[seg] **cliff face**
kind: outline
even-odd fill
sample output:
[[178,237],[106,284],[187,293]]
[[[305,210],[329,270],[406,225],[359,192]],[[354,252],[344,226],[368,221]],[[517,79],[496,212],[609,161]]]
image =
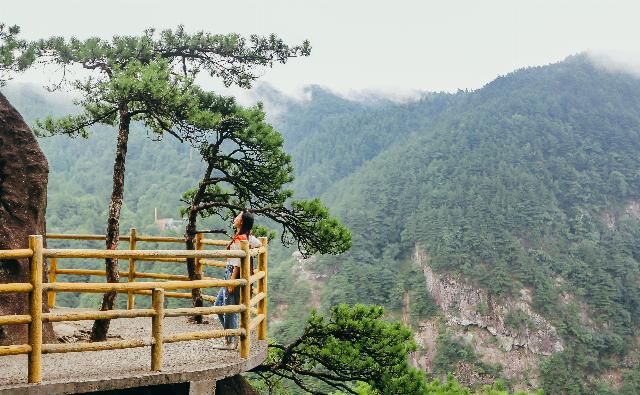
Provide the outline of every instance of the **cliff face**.
[[[0,92],[0,249],[11,249],[28,248],[28,235],[45,234],[45,214],[47,198],[48,163],[38,144],[34,135],[15,108],[14,108]],[[29,259],[24,259],[0,261],[0,283],[29,282]],[[27,294],[0,294],[0,315],[28,314]],[[0,326],[0,345],[18,344],[25,343],[27,338],[27,325]],[[44,323],[44,341],[53,341],[55,337],[50,323]],[[46,298],[48,293],[43,292],[43,310],[47,312]]]
[[615,210],[614,208],[610,208],[602,212],[601,221],[610,229],[616,229],[620,221],[630,219],[640,220],[640,201],[631,199],[625,203],[623,210]]
[[[555,352],[563,351],[562,341],[557,334],[555,328],[541,316],[532,311],[530,304],[530,296],[527,290],[520,290],[520,298],[511,298],[498,302],[485,291],[466,284],[447,275],[436,275],[429,266],[425,266],[424,271],[427,288],[443,311],[447,325],[467,327],[474,326],[487,331],[496,338],[501,349],[507,352],[519,347],[526,349],[535,354],[548,356]],[[508,318],[516,316],[509,322]]]
[[[501,365],[505,376],[519,381],[526,377],[531,385],[536,385],[538,361],[542,358],[564,350],[563,343],[556,330],[546,319],[533,311],[531,307],[531,296],[528,290],[522,289],[517,297],[496,299],[486,292],[448,274],[436,274],[428,264],[428,255],[416,245],[413,261],[423,269],[427,288],[441,309],[445,325],[453,334],[471,345],[484,362]],[[423,345],[427,351],[420,358],[416,358],[415,363],[429,371],[437,346],[434,340],[437,336],[438,326],[432,321],[423,321],[416,335],[418,343]]]

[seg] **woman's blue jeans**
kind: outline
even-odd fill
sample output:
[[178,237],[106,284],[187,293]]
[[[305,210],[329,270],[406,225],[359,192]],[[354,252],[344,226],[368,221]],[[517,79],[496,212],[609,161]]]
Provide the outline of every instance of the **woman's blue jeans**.
[[[234,305],[239,305],[239,297],[240,287],[235,287],[233,292],[229,293],[226,287],[222,287],[219,291],[216,299],[215,306]],[[238,313],[226,313],[217,315],[224,329],[234,329],[238,328]],[[233,265],[227,265],[225,272],[225,279],[230,279],[233,269]],[[228,341],[231,337],[227,337]]]

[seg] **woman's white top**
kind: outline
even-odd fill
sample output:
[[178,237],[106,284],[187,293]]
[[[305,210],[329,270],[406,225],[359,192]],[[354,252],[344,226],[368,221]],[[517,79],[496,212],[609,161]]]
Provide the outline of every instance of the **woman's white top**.
[[[263,246],[257,237],[250,235],[248,239],[249,244],[250,248],[257,248]],[[230,265],[240,267],[241,262],[241,258],[227,258],[227,265]],[[230,250],[241,250],[240,241],[236,241],[230,246]]]

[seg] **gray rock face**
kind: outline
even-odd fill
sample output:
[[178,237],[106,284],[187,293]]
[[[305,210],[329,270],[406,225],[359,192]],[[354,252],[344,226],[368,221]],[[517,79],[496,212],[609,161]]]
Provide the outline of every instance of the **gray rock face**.
[[[28,235],[45,234],[45,215],[47,196],[48,163],[34,135],[21,116],[2,94],[0,94],[0,249],[11,249],[28,248]],[[29,282],[29,259],[0,260],[0,283]],[[28,294],[0,294],[0,315],[28,314]],[[25,343],[27,339],[27,325],[7,325],[0,328],[0,345]],[[56,341],[51,324],[44,324],[44,338],[46,342]],[[48,312],[46,306],[46,293],[43,294],[44,308]]]
[[[487,330],[491,335],[495,336],[500,348],[505,351],[510,351],[518,346],[530,351],[535,354],[550,355],[555,352],[563,351],[563,343],[556,330],[546,319],[533,311],[530,305],[530,296],[526,290],[522,290],[519,298],[507,298],[498,302],[484,290],[472,286],[450,276],[437,274],[428,266],[423,266],[427,288],[443,311],[448,325],[473,326]],[[508,316],[518,315],[521,325],[515,326],[506,322]]]
[[249,383],[244,377],[240,375],[235,375],[216,382],[215,395],[258,395],[259,393],[253,389]]

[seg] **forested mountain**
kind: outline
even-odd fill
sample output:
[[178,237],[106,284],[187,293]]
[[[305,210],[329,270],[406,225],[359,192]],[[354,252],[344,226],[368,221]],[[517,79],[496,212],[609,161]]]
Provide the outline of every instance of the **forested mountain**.
[[[638,208],[640,190],[640,81],[628,75],[612,73],[595,66],[582,54],[553,65],[526,69],[501,77],[477,91],[439,97],[436,105],[446,100],[445,109],[423,110],[433,105],[433,99],[402,107],[406,118],[422,119],[418,127],[398,121],[380,128],[392,136],[383,147],[355,136],[358,147],[347,154],[348,163],[359,163],[347,177],[336,176],[337,181],[321,195],[354,232],[354,248],[342,257],[321,259],[316,265],[333,274],[327,281],[323,297],[327,306],[342,301],[369,301],[397,308],[400,303],[400,291],[414,277],[406,275],[406,264],[417,246],[425,250],[435,271],[455,273],[499,297],[513,295],[523,288],[532,290],[532,307],[550,319],[566,342],[565,351],[543,361],[542,385],[550,393],[590,393],[607,391],[608,384],[599,381],[599,375],[637,359],[635,337],[640,319],[639,264],[640,254]],[[326,154],[309,165],[309,157],[297,160],[310,171],[325,160]],[[348,121],[326,134],[327,141],[349,127]],[[347,146],[350,142],[350,134],[339,134]],[[430,310],[428,301],[415,307]],[[366,117],[368,123],[376,123],[375,117]]]
[[[285,137],[286,146],[296,162],[295,170],[298,177],[295,187],[296,191],[305,196],[317,196],[322,194],[336,182],[353,173],[369,160],[396,144],[405,141],[408,136],[429,126],[433,116],[445,110],[456,97],[448,94],[428,94],[420,102],[405,104],[398,104],[388,101],[356,102],[341,98],[314,85],[307,90],[312,100],[304,102],[285,101],[287,110],[277,117],[276,124]],[[270,100],[279,100],[272,96]]]
[[[274,122],[285,137],[287,148],[293,157],[297,176],[294,186],[297,196],[320,196],[353,232],[353,247],[350,253],[335,257],[316,257],[301,264],[280,250],[271,275],[272,312],[278,316],[271,334],[281,338],[293,337],[310,306],[326,308],[340,302],[381,304],[396,317],[407,312],[417,332],[427,320],[436,320],[445,328],[439,333],[435,366],[444,367],[464,360],[497,379],[501,369],[485,365],[468,344],[449,336],[437,302],[427,290],[423,270],[412,257],[422,251],[430,268],[483,290],[497,301],[514,299],[524,291],[531,296],[529,306],[551,323],[564,343],[562,350],[539,358],[539,384],[548,394],[640,394],[638,328],[640,316],[640,79],[594,66],[586,55],[577,55],[557,64],[514,71],[475,91],[429,94],[417,101],[403,104],[384,101],[365,103],[346,100],[318,87],[310,88],[308,101],[294,101],[268,89],[261,94],[279,109]],[[98,131],[89,140],[41,139],[52,170],[49,189],[48,226],[51,231],[104,232],[115,136],[112,132]],[[176,217],[181,193],[194,185],[202,168],[198,154],[169,138],[158,142],[149,141],[143,130],[134,131],[127,166],[123,229],[134,226],[153,233],[153,207],[158,207],[163,216]],[[29,121],[42,115],[43,108],[56,112],[68,111],[68,106],[15,87],[4,92]],[[519,311],[513,311],[504,325],[524,325],[528,333],[537,331]],[[311,280],[293,282],[292,276]]]

